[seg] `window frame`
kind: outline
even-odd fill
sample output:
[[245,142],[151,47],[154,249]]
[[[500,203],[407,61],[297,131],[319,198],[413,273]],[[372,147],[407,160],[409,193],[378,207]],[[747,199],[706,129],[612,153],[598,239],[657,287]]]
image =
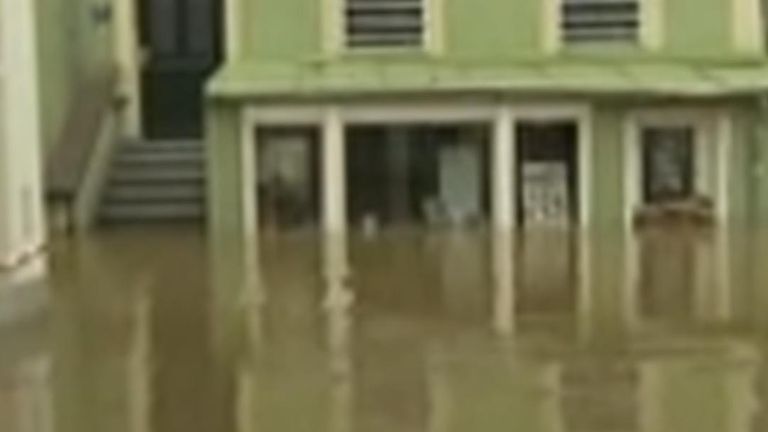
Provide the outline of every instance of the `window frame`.
[[637,36],[635,42],[602,40],[572,43],[565,38],[563,9],[565,0],[542,0],[542,25],[543,33],[542,37],[544,51],[550,54],[557,54],[563,51],[578,51],[582,49],[588,50],[592,48],[602,49],[607,48],[615,48],[647,50],[659,50],[662,46],[664,37],[663,26],[663,17],[664,3],[668,0],[637,0],[638,10],[638,21]]
[[422,32],[420,44],[412,46],[397,46],[359,47],[351,46],[348,39],[347,22],[347,4],[348,0],[326,0],[330,5],[324,14],[324,50],[327,55],[335,56],[344,55],[412,54],[420,54],[437,55],[443,52],[443,0],[421,0],[423,9],[422,18]]

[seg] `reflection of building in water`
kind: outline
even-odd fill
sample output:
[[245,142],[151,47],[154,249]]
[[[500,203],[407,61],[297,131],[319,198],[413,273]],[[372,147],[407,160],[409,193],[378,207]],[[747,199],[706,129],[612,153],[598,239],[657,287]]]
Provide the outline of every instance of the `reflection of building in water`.
[[722,322],[732,317],[732,297],[729,270],[727,247],[720,232],[706,228],[672,225],[664,227],[648,227],[641,230],[635,243],[637,250],[629,253],[636,261],[630,264],[637,276],[629,282],[635,284],[639,299],[638,312],[641,318],[648,322],[692,321],[711,322]]
[[642,363],[642,396],[643,430],[657,432],[698,431],[707,432],[718,432],[722,431],[747,432],[752,430],[758,402],[754,386],[759,359],[753,348],[746,344],[734,343],[730,344],[710,344],[698,353],[693,350],[689,353],[650,355]]
[[637,365],[630,360],[619,357],[611,357],[589,356],[583,359],[576,359],[562,366],[560,378],[561,386],[560,401],[565,429],[569,432],[594,432],[609,431],[640,432],[639,423],[639,409],[642,402],[638,400],[639,395],[640,379]]
[[750,432],[758,402],[753,384],[760,359],[748,344],[724,344],[714,341],[689,339],[685,350],[673,349],[679,344],[660,341],[649,345],[629,347],[625,350],[609,352],[573,350],[564,345],[557,348],[524,343],[509,351],[483,348],[474,343],[469,352],[454,342],[441,345],[438,361],[432,360],[430,365],[439,365],[438,373],[431,372],[441,381],[430,395],[434,399],[430,406],[439,412],[440,432],[474,430],[486,432],[516,430],[535,432],[640,432],[721,431]]
[[[12,432],[52,432],[57,431],[54,427],[53,396],[51,390],[51,371],[50,356],[37,345],[31,351],[29,346],[22,348],[22,352],[16,352],[11,343],[14,335],[2,334],[2,340],[10,342],[3,350],[3,357],[0,361],[0,425],[3,431]],[[35,341],[34,337],[43,335],[26,333],[23,337],[32,337],[28,342]]]
[[575,314],[579,288],[584,282],[581,278],[578,235],[572,231],[557,229],[542,229],[538,230],[529,230],[516,237],[516,256],[514,266],[516,270],[515,286],[517,293],[517,308],[523,320],[535,321],[540,318],[571,316]]
[[488,270],[488,265],[490,254],[487,238],[463,232],[457,232],[442,236],[437,236],[430,240],[430,245],[438,256],[439,276],[437,283],[441,289],[439,296],[441,307],[441,313],[449,315],[454,319],[461,319],[465,322],[472,321],[486,320],[488,306],[491,302],[491,291],[487,288],[493,285],[492,276]]
[[[626,282],[622,267],[610,268],[592,263],[573,271],[579,281],[591,280],[580,272],[608,272],[592,279],[600,283],[583,286],[564,299],[526,303],[521,281],[521,253],[547,257],[546,246],[523,252],[520,240],[507,236],[490,240],[492,262],[478,263],[464,253],[481,255],[484,240],[459,236],[442,238],[406,235],[401,243],[386,234],[373,240],[352,239],[352,268],[345,262],[348,252],[341,242],[324,246],[322,259],[308,259],[299,274],[287,272],[289,251],[277,247],[268,258],[266,303],[260,315],[263,322],[253,357],[241,364],[239,401],[241,432],[267,430],[350,432],[392,430],[442,432],[526,430],[532,432],[749,432],[757,395],[753,385],[759,362],[758,354],[747,344],[706,336],[692,336],[675,326],[646,327],[626,318],[634,310],[648,321],[657,316],[692,324],[708,321],[727,299],[715,288],[692,287],[679,307],[684,311],[654,312],[665,299],[638,291],[637,297],[628,296],[626,287],[605,281]],[[686,247],[664,247],[662,240],[645,232],[641,244],[652,263],[642,268],[640,276],[668,289],[680,289],[677,275],[659,275],[664,265],[692,255],[690,268],[720,273],[708,258],[720,245],[707,237],[676,240]],[[623,326],[627,332],[592,331],[584,339],[546,327],[524,325],[527,319],[538,315],[577,314],[594,328]],[[583,237],[572,253],[576,262],[585,251],[600,257],[618,252],[608,263],[625,263],[623,244],[595,244]],[[542,265],[530,267],[526,282],[544,284],[556,280],[567,286],[567,278]],[[572,241],[564,231],[552,241]],[[476,307],[484,297],[491,299],[484,309]],[[476,314],[483,320],[455,320]],[[499,334],[488,332],[491,321]],[[471,305],[461,308],[462,298]],[[463,291],[486,290],[485,294]]]
[[426,364],[425,339],[409,320],[397,320],[381,315],[368,317],[358,325],[354,341],[355,349],[354,366],[355,382],[354,429],[375,432],[382,432],[394,430],[421,431],[426,429],[428,405],[428,388]]

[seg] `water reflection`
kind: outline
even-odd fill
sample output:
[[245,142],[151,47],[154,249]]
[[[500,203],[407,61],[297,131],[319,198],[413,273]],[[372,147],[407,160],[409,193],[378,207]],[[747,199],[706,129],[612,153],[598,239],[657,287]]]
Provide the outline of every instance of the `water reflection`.
[[754,432],[765,429],[768,403],[768,340],[762,311],[764,279],[761,266],[749,264],[747,248],[762,250],[763,235],[657,232],[630,239],[616,234],[588,235],[554,231],[501,236],[482,233],[395,231],[341,241],[326,241],[306,232],[264,238],[251,284],[237,287],[212,285],[202,235],[192,229],[160,228],[117,231],[57,246],[51,278],[52,307],[48,324],[0,330],[0,430],[13,432],[88,431],[163,432],[189,431],[278,432],[478,431],[583,432],[617,431],[658,432]]

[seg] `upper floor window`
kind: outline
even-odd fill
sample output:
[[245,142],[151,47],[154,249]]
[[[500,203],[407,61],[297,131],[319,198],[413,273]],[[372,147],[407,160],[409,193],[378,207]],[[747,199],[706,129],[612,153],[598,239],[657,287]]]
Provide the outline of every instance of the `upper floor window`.
[[425,23],[426,19],[425,0],[345,0],[345,25],[346,47],[351,48],[422,48],[425,43]]
[[562,9],[561,14],[562,20],[560,24],[563,38],[566,43],[596,42],[624,42],[635,43],[639,41],[640,19],[640,0],[562,0]]

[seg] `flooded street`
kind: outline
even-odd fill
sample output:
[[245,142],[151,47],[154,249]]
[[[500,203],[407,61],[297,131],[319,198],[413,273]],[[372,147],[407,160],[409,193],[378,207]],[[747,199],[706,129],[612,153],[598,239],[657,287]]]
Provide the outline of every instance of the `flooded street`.
[[137,227],[103,231],[86,240],[57,240],[52,249],[51,271],[44,285],[50,300],[45,310],[0,324],[0,429],[4,432],[386,432],[754,432],[768,430],[768,293],[764,293],[768,274],[754,257],[768,248],[767,236],[752,234],[649,230],[634,239],[550,231],[526,233],[515,238],[478,233],[401,231],[349,239],[349,255],[309,234],[265,235],[260,250],[260,264],[252,266],[254,283],[248,287],[214,286],[203,234],[197,228]]

